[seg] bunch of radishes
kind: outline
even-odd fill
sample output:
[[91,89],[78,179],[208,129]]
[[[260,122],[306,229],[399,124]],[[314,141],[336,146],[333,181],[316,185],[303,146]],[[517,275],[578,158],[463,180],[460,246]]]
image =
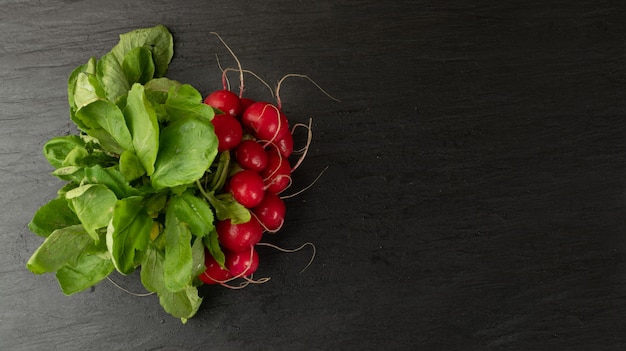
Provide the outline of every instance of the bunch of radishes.
[[[220,264],[209,251],[205,256],[206,269],[198,278],[206,284],[219,284],[229,287],[228,282],[243,277],[246,281],[243,285],[253,281],[249,278],[259,266],[259,256],[254,246],[263,244],[260,241],[264,232],[275,233],[283,226],[286,212],[284,198],[296,195],[300,192],[285,196],[279,195],[292,184],[291,173],[300,165],[307,153],[312,137],[310,120],[308,125],[297,123],[292,126],[283,111],[279,92],[282,83],[286,78],[295,77],[307,79],[329,98],[338,101],[307,76],[293,73],[285,75],[277,84],[275,91],[264,81],[253,72],[243,69],[235,54],[217,33],[212,32],[223,44],[237,63],[238,69],[230,68],[222,70],[223,89],[214,91],[205,97],[204,103],[214,108],[216,113],[212,120],[214,131],[218,139],[218,162],[222,167],[221,172],[224,176],[216,176],[211,182],[216,193],[228,194],[250,213],[250,220],[245,222],[234,222],[227,218],[222,220],[218,219],[215,224],[219,246],[223,253],[224,263]],[[244,72],[252,74],[267,86],[276,100],[276,104],[244,98]],[[306,146],[294,152],[294,132],[297,127],[302,127],[307,130]],[[227,75],[227,71],[235,71],[239,73],[239,95],[230,90]],[[283,249],[270,244],[264,244],[286,252],[295,252],[308,245],[314,246],[309,242],[294,250]],[[299,156],[292,165],[289,160],[290,156],[298,152]],[[260,283],[268,278],[255,281]]]
[[287,118],[277,105],[267,102],[256,102],[250,99],[240,97],[230,90],[225,89],[212,92],[203,101],[219,111],[212,120],[219,143],[218,151],[234,158],[229,164],[228,176],[221,191],[230,193],[236,201],[250,211],[252,217],[248,222],[235,224],[229,219],[215,221],[219,243],[225,255],[225,263],[222,267],[209,253],[205,257],[206,271],[198,277],[205,283],[210,284],[223,283],[235,278],[250,276],[258,267],[258,255],[255,246],[261,239],[264,232],[276,232],[282,227],[286,211],[284,200],[278,195],[291,184],[292,167],[288,159],[293,151],[293,138]]
[[[50,139],[43,147],[44,156],[55,169],[52,174],[66,182],[55,197],[37,210],[28,226],[32,232],[46,238],[25,264],[35,274],[54,273],[64,293],[70,295],[94,286],[105,278],[128,293],[141,296],[156,293],[164,310],[184,323],[198,311],[202,300],[197,288],[204,283],[236,288],[269,280],[252,276],[259,266],[259,255],[255,248],[264,245],[286,252],[297,252],[307,244],[314,248],[310,263],[315,255],[315,246],[308,242],[295,249],[285,249],[261,240],[264,234],[280,231],[285,219],[285,199],[298,195],[309,187],[286,195],[282,193],[292,184],[291,175],[304,160],[312,140],[311,124],[290,123],[281,108],[280,85],[288,77],[309,77],[288,73],[272,88],[253,72],[243,69],[232,51],[216,33],[238,64],[238,69],[229,68],[222,70],[222,88],[205,96],[192,86],[165,77],[174,52],[173,37],[166,27],[159,25],[120,34],[120,42],[98,59],[91,57],[88,62],[75,68],[68,79],[68,98],[71,120],[80,131],[79,135],[65,135]],[[269,88],[273,103],[244,99],[244,73],[253,75]],[[117,285],[109,276],[114,270],[125,275],[133,272],[141,267],[141,282],[149,294],[135,294]],[[239,73],[239,93],[231,92],[226,73],[233,70]],[[294,149],[294,139],[299,145],[300,127],[306,129],[306,143]],[[240,285],[230,283],[241,278]]]

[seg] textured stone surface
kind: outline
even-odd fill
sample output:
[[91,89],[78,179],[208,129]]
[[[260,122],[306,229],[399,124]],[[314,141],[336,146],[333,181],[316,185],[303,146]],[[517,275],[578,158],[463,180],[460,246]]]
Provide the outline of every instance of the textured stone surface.
[[[608,1],[492,4],[487,1],[318,1],[314,2],[264,1],[256,6],[242,1],[77,1],[0,1],[0,211],[0,350],[408,350],[623,350],[626,346],[623,326],[626,321],[626,122],[625,8]],[[105,281],[90,290],[66,298],[52,275],[36,276],[25,270],[26,261],[42,240],[26,229],[35,210],[54,196],[60,186],[40,151],[50,137],[76,132],[67,115],[66,79],[73,68],[115,46],[118,33],[162,23],[174,33],[176,53],[168,76],[196,86],[204,95],[221,86],[216,54],[225,68],[236,65],[210,31],[219,31],[245,66],[274,84],[286,73],[306,73],[342,102],[333,102],[304,80],[287,80],[280,89],[285,111],[295,122],[313,118],[313,143],[306,160],[295,174],[294,190],[308,185],[326,166],[330,167],[312,189],[287,201],[287,222],[280,235],[267,240],[289,249],[311,241],[318,247],[314,263],[303,273],[310,251],[288,254],[262,249],[259,273],[272,278],[268,283],[241,290],[203,289],[205,300],[198,315],[184,325],[162,311],[155,296],[140,298],[126,294]],[[246,91],[260,99],[271,99],[263,85],[248,75]],[[130,290],[142,291],[137,275],[112,277]]]

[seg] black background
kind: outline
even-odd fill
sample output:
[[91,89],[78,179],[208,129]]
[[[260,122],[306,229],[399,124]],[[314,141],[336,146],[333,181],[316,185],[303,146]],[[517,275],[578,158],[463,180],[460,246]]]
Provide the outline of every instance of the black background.
[[[626,195],[624,184],[626,173],[626,10],[620,1],[358,1],[185,1],[0,1],[0,225],[0,350],[504,350],[626,350]],[[26,229],[35,210],[53,197],[62,183],[48,173],[52,172],[40,149],[50,137],[76,132],[68,117],[66,83],[69,72],[92,56],[99,57],[117,43],[119,33],[158,24],[165,24],[175,36],[175,54],[168,76],[194,86],[204,94],[221,87],[216,55],[223,66],[234,67],[234,61],[210,31],[218,31],[247,68],[274,84],[286,73],[306,73],[341,102],[332,101],[304,79],[288,79],[280,89],[285,111],[294,123],[313,120],[313,143],[304,164],[294,173],[294,190],[303,188],[329,167],[313,188],[288,201],[287,222],[281,233],[266,240],[289,249],[311,241],[318,248],[313,264],[300,274],[311,254],[310,248],[291,254],[262,249],[259,275],[272,277],[268,283],[239,290],[205,289],[202,309],[185,325],[163,312],[156,297],[132,297],[105,281],[90,291],[64,297],[52,275],[36,276],[25,269],[25,263],[42,240]],[[252,77],[246,79],[249,96],[267,100],[267,90]],[[143,291],[137,276],[112,275],[129,290]]]

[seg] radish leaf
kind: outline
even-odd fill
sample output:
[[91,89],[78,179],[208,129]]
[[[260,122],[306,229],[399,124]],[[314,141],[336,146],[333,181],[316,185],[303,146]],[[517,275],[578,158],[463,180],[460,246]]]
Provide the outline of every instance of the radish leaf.
[[216,211],[216,215],[219,220],[223,220],[230,219],[233,224],[244,223],[249,221],[251,217],[250,211],[236,201],[230,193],[227,193],[216,195],[212,192],[207,194],[208,195],[208,199]]
[[107,247],[117,270],[123,274],[130,274],[134,269],[136,264],[135,260],[137,251],[142,251],[146,249],[150,240],[150,233],[152,228],[153,222],[152,218],[147,214],[143,205],[143,197],[138,196],[134,196],[123,199],[117,201],[114,207],[113,215],[107,229],[106,239]]
[[193,234],[198,237],[202,237],[208,234],[214,228],[213,221],[213,212],[207,203],[201,198],[194,195],[189,190],[178,196],[173,196],[169,205],[175,213],[177,218],[188,226]]
[[144,87],[139,84],[135,84],[129,92],[124,113],[128,127],[132,136],[132,144],[134,151],[146,173],[149,177],[154,171],[154,163],[156,159],[159,145],[159,127],[156,115],[151,105],[147,100],[144,93]]
[[113,209],[117,201],[115,193],[105,186],[100,184],[85,184],[67,192],[66,197],[69,201],[70,206],[79,218],[85,229],[92,237],[94,240],[98,240],[98,235],[97,230],[107,226],[113,213]]
[[62,267],[57,271],[56,276],[63,292],[68,295],[81,291],[94,285],[104,279],[114,270],[114,266],[110,258],[99,254],[94,254],[86,252],[80,255],[75,265],[67,265]]
[[45,237],[49,236],[54,230],[73,225],[79,225],[80,221],[74,212],[69,207],[67,199],[63,196],[59,196],[38,209],[28,226],[31,231],[38,235]]
[[[120,39],[117,45],[113,47],[111,51],[103,56],[98,62],[97,67],[97,76],[106,94],[107,99],[114,102],[126,94],[134,82],[129,80],[124,71],[123,64],[128,55],[136,55],[131,52],[137,48],[143,47],[151,52],[150,58],[154,61],[154,77],[161,77],[165,75],[172,57],[173,57],[173,39],[170,32],[163,26],[159,25],[154,27],[138,29],[134,31],[120,35]],[[129,58],[130,61],[136,58]]]
[[168,97],[164,104],[171,121],[184,118],[193,117],[203,120],[210,121],[213,117],[215,113],[212,107],[206,104],[202,103],[202,95],[194,88],[190,84],[176,85],[170,87]]
[[155,165],[155,170],[151,178],[152,184],[155,189],[171,188],[191,183],[199,179],[209,167],[217,154],[217,146],[218,142],[210,122],[192,118],[186,118],[174,122],[165,127],[161,131],[159,150]]
[[192,245],[192,255],[193,259],[192,265],[193,269],[192,273],[192,277],[196,277],[204,272],[206,268],[205,265],[205,257],[204,255],[205,251],[205,247],[203,241],[199,238],[195,238],[195,239]]
[[62,167],[67,165],[65,161],[69,153],[76,148],[80,148],[85,149],[85,143],[81,137],[77,135],[66,135],[68,136],[63,136],[51,138],[43,147],[43,151],[44,155],[50,164],[56,168]]
[[152,59],[152,54],[146,47],[135,47],[126,54],[122,63],[122,68],[130,84],[139,83],[144,84],[153,78],[155,70],[154,63]]
[[143,168],[137,155],[132,150],[126,150],[121,153],[119,160],[119,169],[127,181],[132,181],[140,177],[145,174],[145,170]]
[[165,278],[163,269],[164,253],[152,244],[150,244],[147,248],[141,264],[141,269],[140,276],[142,283],[147,290],[153,292],[166,291],[165,284]]
[[97,165],[85,168],[84,171],[85,177],[84,182],[92,184],[100,184],[104,185],[114,192],[118,199],[137,195],[140,195],[141,191],[131,186],[118,168],[113,166],[104,168],[98,164]]
[[203,242],[206,247],[211,255],[220,265],[220,266],[224,267],[225,263],[225,255],[220,246],[218,238],[218,234],[216,230],[212,230],[207,236],[203,237]]
[[82,121],[84,125],[89,128],[84,131],[88,134],[98,139],[105,149],[119,153],[124,150],[133,149],[133,144],[131,138],[131,134],[127,125],[124,115],[118,106],[106,100],[99,99],[85,105],[76,112],[76,117]]
[[165,253],[163,265],[166,289],[171,292],[179,291],[185,288],[189,283],[192,278],[193,263],[191,245],[192,236],[188,226],[177,217],[177,210],[171,201],[166,213],[165,224]]
[[184,323],[196,314],[202,302],[202,298],[198,296],[198,289],[192,286],[186,286],[183,290],[175,292],[163,291],[159,293],[159,297],[160,303],[164,310],[173,316],[182,319],[180,320]]
[[124,59],[129,52],[138,47],[143,47],[148,49],[152,53],[152,57],[154,61],[155,71],[154,77],[163,77],[167,72],[169,64],[173,56],[173,37],[167,28],[162,25],[157,25],[153,27],[137,29],[120,35],[118,44],[112,48],[111,52],[119,62],[123,62]]
[[31,272],[38,274],[49,272],[55,272],[63,266],[67,264],[76,264],[80,255],[88,246],[94,242],[90,235],[86,231],[82,225],[73,225],[55,230],[42,244],[29,259],[26,265]]

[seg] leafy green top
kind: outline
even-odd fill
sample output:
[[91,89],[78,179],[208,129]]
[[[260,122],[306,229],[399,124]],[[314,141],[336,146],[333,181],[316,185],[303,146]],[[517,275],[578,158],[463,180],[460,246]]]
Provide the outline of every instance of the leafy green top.
[[206,189],[201,184],[220,184],[223,156],[217,157],[217,141],[211,121],[214,115],[214,109],[202,103],[201,94],[193,87],[164,77],[174,53],[172,36],[166,27],[160,25],[121,34],[119,43],[98,60],[93,58],[73,71],[68,80],[68,98],[71,119],[80,130],[80,134],[51,138],[43,148],[44,155],[55,170],[51,173],[66,182],[56,197],[39,209],[29,224],[30,230],[46,239],[27,262],[27,268],[37,274],[54,272],[63,292],[69,295],[93,286],[115,270],[128,275],[141,265],[141,280],[146,289],[158,294],[161,305],[166,311],[184,322],[196,313],[202,300],[198,295],[197,286],[202,283],[196,278],[204,269],[204,255],[209,252],[223,265],[224,256],[218,244],[213,218],[227,218],[242,222],[249,220],[249,212],[226,194],[215,194],[217,187]]

